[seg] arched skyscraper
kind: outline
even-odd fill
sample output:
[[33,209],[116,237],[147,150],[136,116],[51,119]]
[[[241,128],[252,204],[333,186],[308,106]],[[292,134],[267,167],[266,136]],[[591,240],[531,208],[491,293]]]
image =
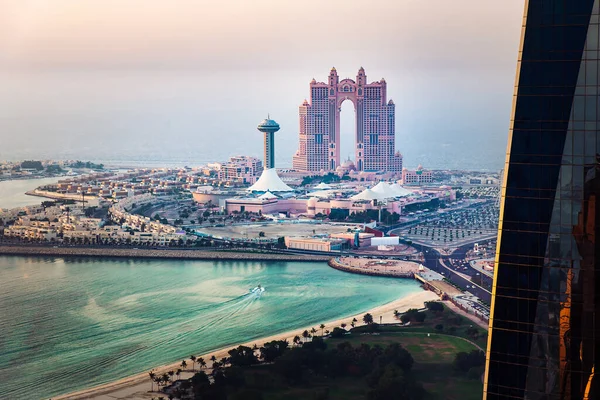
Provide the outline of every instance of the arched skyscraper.
[[600,398],[595,365],[600,359],[600,215],[600,89],[599,46],[600,0],[530,0],[526,2],[502,195],[500,226],[493,291],[484,391],[484,399],[580,400]]
[[299,109],[300,128],[299,137],[299,147],[293,158],[293,168],[299,170],[317,172],[322,170],[333,171],[341,165],[340,150],[340,118],[341,104],[348,99],[353,103],[356,111],[355,166],[360,171],[380,171],[402,173],[402,156],[395,150],[395,103],[391,100],[387,101],[386,82],[382,77],[380,81],[369,83],[364,70],[361,66],[355,80],[347,79],[340,80],[335,68],[331,69],[327,83],[312,80],[310,84],[310,102],[305,100]]

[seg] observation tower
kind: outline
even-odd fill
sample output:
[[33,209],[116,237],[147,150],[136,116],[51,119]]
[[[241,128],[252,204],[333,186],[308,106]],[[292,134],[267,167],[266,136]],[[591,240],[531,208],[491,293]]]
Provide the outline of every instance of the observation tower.
[[280,130],[279,124],[268,116],[266,120],[265,118],[257,127],[260,132],[264,133],[264,169],[271,169],[275,167],[274,162],[274,133]]
[[289,192],[294,190],[284,183],[278,175],[274,163],[274,133],[279,131],[280,127],[278,123],[273,120],[272,121],[269,116],[265,119],[256,127],[260,132],[264,133],[264,168],[260,177],[254,185],[247,189],[249,192],[260,192],[264,193],[269,192]]

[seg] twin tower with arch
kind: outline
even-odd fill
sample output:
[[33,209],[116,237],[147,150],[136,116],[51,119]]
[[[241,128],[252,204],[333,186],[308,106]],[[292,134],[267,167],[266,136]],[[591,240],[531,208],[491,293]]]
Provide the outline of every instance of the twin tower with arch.
[[340,80],[335,68],[331,69],[327,82],[317,82],[314,78],[310,84],[310,102],[305,100],[299,108],[299,147],[293,158],[293,168],[310,172],[333,171],[341,165],[340,150],[340,118],[341,104],[348,99],[354,104],[356,120],[355,157],[355,166],[358,171],[377,171],[400,173],[402,169],[402,155],[395,150],[395,106],[392,100],[387,101],[385,80],[368,83],[364,69],[361,66],[355,80],[347,79]]

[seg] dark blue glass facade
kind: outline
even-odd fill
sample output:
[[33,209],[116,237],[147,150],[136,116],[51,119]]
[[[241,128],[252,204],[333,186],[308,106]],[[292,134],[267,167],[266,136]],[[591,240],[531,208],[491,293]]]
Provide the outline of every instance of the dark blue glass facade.
[[500,226],[484,389],[484,399],[595,399],[600,397],[595,369],[600,343],[599,323],[600,311],[600,241],[596,239],[600,225],[600,139],[598,133],[600,127],[599,0],[531,0],[526,3],[513,106],[501,207]]

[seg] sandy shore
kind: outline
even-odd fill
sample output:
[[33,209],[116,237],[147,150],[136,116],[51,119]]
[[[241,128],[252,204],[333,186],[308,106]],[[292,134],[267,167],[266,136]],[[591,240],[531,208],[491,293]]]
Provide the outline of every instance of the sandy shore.
[[[92,388],[65,395],[54,397],[55,400],[63,400],[90,399],[107,400],[124,399],[133,400],[137,399],[144,400],[159,396],[158,392],[150,392],[151,383],[147,372]],[[375,322],[379,322],[381,316],[381,323],[394,323],[399,321],[394,317],[394,310],[402,312],[412,308],[422,308],[425,302],[439,299],[437,295],[428,290],[408,295],[394,301],[353,316],[323,323],[329,331],[345,322],[349,325],[354,317],[360,322],[356,325],[362,325],[362,316],[367,312],[372,314]],[[292,344],[293,337],[302,333],[305,329],[309,330],[313,327],[320,332],[319,323],[314,325],[247,342],[242,344],[252,347],[255,343],[259,346],[266,342],[274,340],[287,340]],[[209,360],[213,355],[218,359],[225,357],[232,346],[201,355],[210,364]],[[180,361],[175,363],[154,368],[154,371],[158,374],[179,368]],[[192,376],[191,372],[182,374],[183,378]],[[192,363],[187,359],[188,367]]]

